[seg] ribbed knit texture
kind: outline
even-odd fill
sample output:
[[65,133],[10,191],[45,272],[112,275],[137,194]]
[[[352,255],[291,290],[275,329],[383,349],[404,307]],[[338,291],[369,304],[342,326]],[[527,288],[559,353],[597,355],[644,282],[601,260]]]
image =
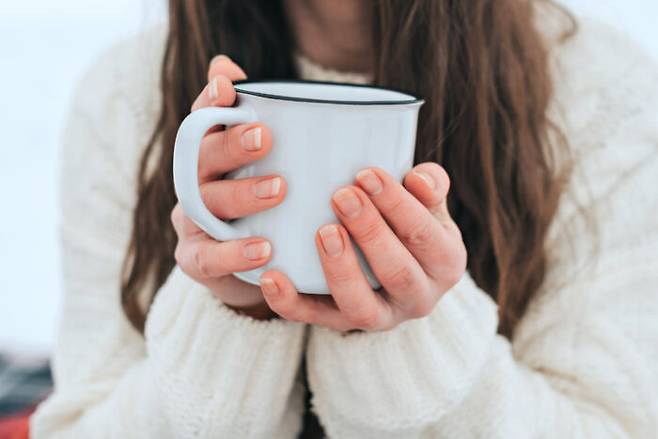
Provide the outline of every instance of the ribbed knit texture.
[[[511,342],[497,334],[497,306],[467,275],[445,295],[432,314],[386,332],[343,335],[317,326],[311,329],[306,355],[314,408],[330,438],[558,438],[657,437],[658,423],[658,67],[631,42],[606,26],[583,20],[577,37],[552,49],[557,92],[550,111],[569,139],[577,165],[547,242],[550,266],[546,282],[530,305]],[[65,293],[62,318],[54,356],[55,392],[31,418],[34,438],[294,438],[300,428],[303,391],[298,371],[304,348],[305,325],[278,320],[259,322],[231,311],[176,267],[160,290],[148,315],[145,338],[134,331],[122,312],[119,295],[120,270],[131,227],[138,160],[155,123],[160,102],[158,75],[165,32],[160,28],[108,50],[79,83],[62,143],[60,197]],[[368,76],[331,71],[298,56],[299,72],[308,79],[368,82]],[[598,236],[579,213],[580,205],[598,225]],[[548,20],[543,24],[548,37],[552,28]]]

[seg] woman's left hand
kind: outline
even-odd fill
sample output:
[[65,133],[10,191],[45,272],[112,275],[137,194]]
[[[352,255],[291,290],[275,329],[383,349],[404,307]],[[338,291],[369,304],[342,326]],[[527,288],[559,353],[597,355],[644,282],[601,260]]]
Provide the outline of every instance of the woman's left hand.
[[[341,223],[324,225],[317,231],[315,240],[331,296],[319,296],[299,294],[290,279],[279,271],[269,270],[262,274],[260,280],[264,296],[271,309],[285,319],[324,326],[340,331],[357,329],[373,331],[391,329],[406,320],[426,316],[431,312],[442,295],[459,281],[465,270],[467,255],[460,231],[448,212],[447,205],[449,178],[444,169],[436,163],[426,162],[416,166],[404,177],[404,186],[383,170],[376,168],[366,168],[356,175],[356,184],[341,188],[334,193],[331,201],[332,207]],[[376,291],[371,288],[358,262],[356,254],[349,240],[350,235],[360,247],[382,288]]]

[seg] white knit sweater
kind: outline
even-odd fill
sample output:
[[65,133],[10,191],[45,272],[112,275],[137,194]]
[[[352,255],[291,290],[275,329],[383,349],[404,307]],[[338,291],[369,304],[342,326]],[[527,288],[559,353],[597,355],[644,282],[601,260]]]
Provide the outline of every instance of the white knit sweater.
[[[176,267],[160,289],[148,315],[145,338],[133,330],[123,314],[119,296],[120,269],[131,227],[138,160],[156,119],[160,101],[158,75],[164,32],[158,29],[121,44],[106,52],[78,84],[61,153],[61,226],[66,294],[54,360],[55,392],[32,417],[31,429],[35,438],[294,438],[301,426],[303,388],[298,366],[305,353],[314,409],[330,438],[559,438],[658,437],[658,67],[632,43],[602,24],[584,21],[576,38],[552,48],[557,93],[550,112],[565,130],[577,160],[577,169],[556,217],[546,246],[551,259],[546,283],[533,300],[512,342],[496,334],[497,305],[467,276],[443,297],[431,316],[407,322],[388,332],[343,334],[282,320],[258,321],[232,312]],[[365,81],[365,77],[345,76],[302,60],[299,65],[305,78]],[[580,202],[598,222],[598,248],[578,208]]]

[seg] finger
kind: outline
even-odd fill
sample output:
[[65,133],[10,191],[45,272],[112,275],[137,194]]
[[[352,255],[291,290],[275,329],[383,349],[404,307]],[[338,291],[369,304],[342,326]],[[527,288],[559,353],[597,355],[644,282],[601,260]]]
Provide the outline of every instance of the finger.
[[218,75],[222,75],[228,78],[232,81],[242,80],[247,79],[247,75],[240,66],[239,66],[230,58],[226,55],[221,54],[214,57],[209,64],[207,79],[210,82],[212,78]]
[[200,186],[201,195],[205,205],[215,216],[221,219],[231,219],[238,218],[274,207],[283,201],[287,188],[286,180],[280,175],[270,175],[248,178],[219,180],[207,183]]
[[329,224],[320,228],[316,234],[315,241],[326,280],[336,304],[353,328],[368,330],[378,330],[387,329],[393,326],[393,318],[391,306],[378,294],[373,291],[359,264],[357,256],[351,243],[347,232],[343,226],[334,224]]
[[185,239],[189,240],[198,237],[205,237],[205,232],[201,229],[190,219],[185,214],[180,203],[177,203],[171,213],[170,218],[175,231],[180,239]]
[[212,78],[192,104],[191,111],[211,106],[227,107],[232,106],[235,101],[236,93],[232,83],[230,79],[223,75],[217,75]]
[[218,55],[213,58],[210,63],[207,76],[208,83],[192,105],[191,111],[201,108],[211,106],[231,106],[235,101],[236,96],[232,81],[248,78],[245,73],[238,65],[225,55]]
[[253,269],[263,265],[269,260],[272,252],[271,244],[265,239],[258,237],[219,242],[209,238],[196,241],[180,240],[175,252],[175,259],[184,271],[196,279],[206,279],[224,276],[231,273]]
[[[454,268],[457,262],[456,258],[460,241],[456,242],[451,235],[430,211],[391,176],[380,168],[368,168],[359,172],[356,178],[357,182],[369,195],[370,199],[386,220],[400,240],[422,266],[427,275],[434,279],[443,281],[447,273]],[[438,192],[438,188],[433,188],[423,179],[432,177],[416,177],[427,192]],[[445,279],[446,283],[451,280]]]
[[418,262],[392,231],[368,197],[360,188],[353,186],[347,186],[336,191],[332,198],[332,207],[334,211],[361,249],[375,275],[393,299],[400,305],[413,305],[412,301],[426,295],[428,291],[427,276]]
[[273,270],[268,270],[261,275],[260,280],[261,290],[268,305],[276,314],[289,321],[321,325],[339,331],[346,331],[351,329],[350,325],[338,309],[330,296],[300,294],[294,285],[283,273]]
[[222,174],[259,159],[268,154],[272,146],[272,139],[271,130],[259,123],[253,123],[234,126],[226,130],[214,132],[206,135],[203,139],[200,147],[199,168],[199,182],[203,183],[215,179]]
[[405,175],[404,185],[411,194],[413,194],[443,225],[454,224],[448,210],[447,201],[447,197],[450,186],[450,179],[443,167],[433,162],[426,162],[418,165]]

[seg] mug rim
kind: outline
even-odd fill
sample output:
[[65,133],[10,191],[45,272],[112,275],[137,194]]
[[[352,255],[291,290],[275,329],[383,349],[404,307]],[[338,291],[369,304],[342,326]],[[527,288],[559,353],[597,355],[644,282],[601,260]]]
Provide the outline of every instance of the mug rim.
[[[240,93],[269,99],[309,103],[348,105],[368,106],[373,105],[403,105],[420,104],[424,103],[424,99],[415,96],[407,92],[393,88],[366,84],[361,84],[333,81],[326,81],[299,79],[246,79],[233,82],[236,92]],[[378,100],[350,101],[346,100],[337,100],[297,97],[293,96],[287,96],[278,94],[258,92],[239,88],[239,85],[250,83],[286,83],[309,84],[330,85],[368,88],[395,92],[404,94],[410,96],[411,99],[388,100],[384,101]]]

